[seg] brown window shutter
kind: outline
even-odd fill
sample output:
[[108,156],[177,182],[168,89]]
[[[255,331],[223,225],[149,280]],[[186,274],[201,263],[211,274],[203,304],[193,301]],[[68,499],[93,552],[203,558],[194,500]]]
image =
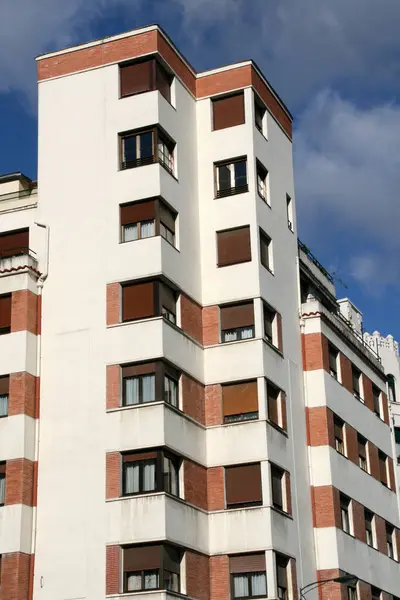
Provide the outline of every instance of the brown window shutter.
[[126,548],[123,549],[123,564],[124,572],[143,570],[159,569],[161,565],[161,556],[162,546],[158,545],[153,545],[149,546],[141,546]]
[[0,462],[0,474],[6,474],[6,462],[2,462],[1,464]]
[[9,394],[9,376],[2,376],[4,377],[0,377],[0,395],[4,395]]
[[20,252],[29,248],[29,230],[27,227],[26,229],[13,231],[4,233],[0,235],[0,256],[5,257],[14,255],[20,253]]
[[229,557],[229,565],[231,573],[242,573],[259,572],[266,571],[265,553],[253,553],[255,554],[250,554],[234,555]]
[[261,474],[260,463],[255,464],[235,466],[231,467],[226,467],[225,471],[226,485],[226,499],[228,505],[253,503],[262,501],[261,481]]
[[139,222],[140,221],[152,220],[156,218],[156,201],[153,199],[143,202],[139,202],[128,204],[120,205],[120,215],[121,225],[125,225]]
[[282,323],[282,319],[281,314],[277,312],[276,314],[277,334],[277,346],[280,351],[283,352],[283,342]]
[[175,315],[176,313],[176,293],[168,286],[166,284],[160,283],[159,286],[160,308],[163,306]]
[[277,585],[287,590],[287,569],[289,562],[288,558],[278,554],[276,556]]
[[282,491],[283,485],[283,478],[284,472],[280,469],[272,465],[271,466],[272,491],[273,504],[279,508],[283,509],[283,495]]
[[343,441],[343,422],[337,418],[335,418],[334,421],[334,432],[335,438],[339,439],[342,443]]
[[175,233],[175,223],[176,217],[172,212],[164,203],[160,201],[159,204],[159,209],[160,221],[170,230],[174,233]]
[[257,381],[250,381],[250,382],[230,384],[222,386],[223,412],[224,416],[237,415],[237,414],[258,412],[258,404]]
[[145,363],[132,365],[128,365],[122,366],[122,378],[128,377],[132,377],[140,375],[154,374],[156,371],[156,363]]
[[0,329],[5,328],[11,328],[11,294],[10,294],[0,296]]
[[268,382],[267,385],[268,414],[269,420],[275,424],[279,426],[279,389],[274,386]]
[[358,439],[358,452],[359,456],[365,460],[366,460],[366,441],[362,439]]
[[174,573],[180,573],[181,552],[176,548],[167,544],[163,546],[163,568]]
[[146,282],[148,283],[132,284],[126,285],[122,287],[122,320],[125,321],[148,318],[155,316],[154,289],[154,282]]
[[120,85],[121,97],[127,96],[132,94],[154,90],[155,89],[154,82],[154,73],[155,59],[152,58],[145,61],[128,65],[120,65]]
[[146,452],[134,453],[124,454],[122,458],[123,462],[134,462],[147,460],[156,459],[157,457],[157,453],[158,452],[155,451],[151,452]]
[[253,302],[251,302],[235,305],[221,307],[220,314],[221,326],[222,330],[227,330],[242,327],[246,327],[254,325],[254,313]]
[[286,396],[285,392],[281,391],[280,396],[281,409],[282,419],[281,425],[282,429],[287,430],[287,421],[286,400]]
[[248,261],[251,261],[250,226],[246,226],[244,227],[217,232],[218,267],[221,267]]
[[383,453],[379,452],[379,456],[378,454],[379,459],[380,479],[383,484],[388,485],[387,478],[386,461],[386,457]]
[[168,102],[171,102],[171,77],[160,63],[156,62],[156,87],[158,90],[164,97]]
[[213,106],[213,129],[217,130],[238,125],[245,123],[244,92],[240,92],[240,93],[226,97],[214,99],[212,102]]

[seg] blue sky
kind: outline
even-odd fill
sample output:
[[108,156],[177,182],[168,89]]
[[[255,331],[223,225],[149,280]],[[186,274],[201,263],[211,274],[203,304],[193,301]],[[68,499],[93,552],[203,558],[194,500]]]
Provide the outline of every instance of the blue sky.
[[338,297],[349,296],[362,311],[366,329],[392,334],[400,341],[400,321],[398,317],[400,284],[400,202],[398,197],[400,184],[400,40],[397,27],[400,22],[400,2],[395,0],[222,0],[67,0],[0,0],[0,174],[20,170],[35,179],[37,160],[36,55],[63,47],[154,23],[160,24],[195,68],[202,70],[253,57],[295,116],[294,148],[296,193],[300,236],[328,269],[346,283],[348,289],[337,285]]

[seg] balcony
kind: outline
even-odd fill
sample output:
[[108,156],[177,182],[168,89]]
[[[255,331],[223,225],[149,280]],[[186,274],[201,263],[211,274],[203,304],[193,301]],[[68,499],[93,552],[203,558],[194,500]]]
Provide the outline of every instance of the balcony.
[[39,274],[37,257],[35,252],[27,247],[20,246],[14,249],[10,249],[0,252],[0,277],[7,276],[16,272],[24,272],[31,271],[38,276]]
[[11,209],[19,208],[27,206],[36,206],[38,199],[38,191],[36,186],[32,185],[27,189],[22,189],[8,193],[4,194],[0,194],[0,212],[4,212]]

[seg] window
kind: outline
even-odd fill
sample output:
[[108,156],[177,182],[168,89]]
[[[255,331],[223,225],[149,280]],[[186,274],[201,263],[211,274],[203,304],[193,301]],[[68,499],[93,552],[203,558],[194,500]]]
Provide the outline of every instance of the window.
[[382,484],[388,487],[387,468],[387,457],[383,452],[379,451],[378,454],[379,466],[380,480]]
[[293,211],[292,200],[290,196],[286,194],[286,203],[287,217],[288,227],[292,232],[294,231],[293,218]]
[[4,506],[5,502],[5,494],[6,474],[6,462],[2,462],[1,464],[0,462],[0,506]]
[[164,386],[165,402],[175,407],[178,407],[178,384],[175,380],[168,376],[164,376]]
[[358,463],[361,469],[365,470],[364,471],[368,472],[367,456],[367,442],[365,438],[358,434],[357,438],[358,440]]
[[386,523],[386,538],[387,550],[387,554],[390,558],[395,559],[394,548],[394,527],[388,523]]
[[336,451],[345,456],[346,455],[345,451],[344,436],[344,422],[336,416],[334,418],[334,427],[335,443],[335,447]]
[[233,305],[223,306],[220,309],[220,318],[222,334],[221,339],[222,343],[249,339],[254,337],[254,316],[253,301],[245,303]]
[[353,393],[356,398],[361,399],[361,386],[360,388],[361,373],[353,364],[352,367],[352,381]]
[[222,385],[222,398],[224,421],[226,423],[238,422],[258,419],[258,404],[257,381],[249,381]]
[[262,164],[257,160],[257,188],[259,196],[266,202],[270,205],[268,190],[268,172]]
[[164,491],[179,497],[179,470],[180,462],[177,456],[161,451],[140,452],[125,454],[123,456],[123,495],[130,495]]
[[235,160],[217,164],[215,166],[216,188],[216,197],[219,198],[245,192],[248,192],[247,175],[247,162],[246,158],[241,158]]
[[11,294],[0,295],[0,334],[6,334],[10,333],[11,329]]
[[265,107],[259,99],[255,96],[254,106],[255,116],[255,125],[258,130],[263,134],[263,129],[264,129],[263,125],[264,117],[266,112],[266,108]]
[[271,272],[273,272],[273,268],[272,245],[272,241],[266,233],[260,230],[260,254],[261,264],[267,269]]
[[145,319],[159,316],[163,316],[172,323],[176,323],[176,292],[163,282],[158,280],[152,281],[144,281],[134,282],[122,285],[122,320],[123,322],[141,319]]
[[8,409],[9,387],[9,376],[0,377],[0,417],[4,417],[8,416]]
[[231,592],[232,598],[242,598],[267,597],[266,565],[265,562],[265,553],[254,553],[256,554],[235,555],[229,557],[229,565],[231,576]]
[[121,169],[126,169],[138,167],[158,162],[170,173],[174,175],[174,154],[175,144],[160,128],[154,127],[150,129],[120,135],[121,143]]
[[400,429],[399,427],[395,427],[394,429],[395,437],[396,453],[397,459],[397,463],[400,464]]
[[223,267],[235,264],[251,261],[251,253],[250,230],[250,226],[245,226],[243,227],[230,229],[217,232],[217,261],[218,267]]
[[264,303],[263,308],[264,336],[268,342],[282,351],[282,331],[281,318],[280,314]]
[[231,127],[245,123],[245,115],[244,92],[240,92],[232,95],[212,99],[213,119],[213,129],[218,130]]
[[366,542],[369,546],[374,547],[375,547],[374,541],[373,524],[374,515],[369,511],[365,509],[364,510],[365,525],[366,537]]
[[276,563],[277,585],[277,596],[279,600],[288,600],[288,570],[290,562],[289,558],[279,554],[276,554]]
[[381,590],[380,590],[374,586],[371,586],[371,600],[381,600]]
[[396,402],[396,391],[395,378],[392,374],[388,374],[387,377],[388,384],[389,400],[391,402]]
[[168,102],[171,102],[171,83],[173,78],[159,62],[153,57],[148,59],[133,63],[120,65],[120,94],[121,98],[135,94],[157,90],[165,97]]
[[350,585],[347,589],[347,594],[348,600],[357,600],[357,588],[355,587],[350,587]]
[[123,406],[130,406],[157,401],[164,401],[174,406],[179,407],[179,372],[167,363],[162,361],[156,361],[151,363],[142,363],[122,366],[122,391],[123,389],[122,402]]
[[274,507],[282,511],[287,511],[287,506],[285,484],[285,471],[277,466],[271,464],[271,473],[272,495],[272,503]]
[[372,385],[373,397],[374,410],[375,414],[379,417],[381,417],[380,398],[381,393],[379,389],[374,385]]
[[340,496],[341,522],[341,523],[343,531],[350,534],[351,533],[350,520],[349,507],[350,509],[350,502],[349,498],[348,498],[342,494]]
[[273,423],[283,429],[286,429],[286,398],[284,392],[278,388],[269,381],[267,381],[267,391],[268,413],[268,419]]
[[19,255],[23,254],[27,254],[29,250],[29,228],[23,229],[10,231],[0,234],[0,259]]
[[261,475],[260,463],[253,464],[225,467],[226,502],[228,509],[243,507],[262,504]]
[[329,362],[330,374],[336,379],[338,379],[338,351],[335,347],[330,344],[328,344],[329,358]]
[[173,546],[166,544],[161,545],[156,544],[152,545],[128,547],[123,548],[124,592],[128,592],[159,589],[166,589],[180,593],[180,566],[182,555],[181,550]]
[[173,245],[175,245],[175,224],[176,214],[169,209],[164,202],[159,199],[147,199],[149,200],[120,205],[121,236],[122,242],[127,242],[160,235],[166,239]]

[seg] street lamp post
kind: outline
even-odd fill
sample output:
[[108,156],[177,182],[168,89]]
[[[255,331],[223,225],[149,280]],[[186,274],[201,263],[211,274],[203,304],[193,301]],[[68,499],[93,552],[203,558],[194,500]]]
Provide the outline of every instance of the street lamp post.
[[306,600],[305,599],[304,595],[310,591],[319,587],[325,584],[325,583],[332,582],[353,585],[357,583],[358,579],[356,576],[347,574],[348,575],[339,576],[334,578],[323,580],[316,581],[308,584],[300,589],[300,599]]

